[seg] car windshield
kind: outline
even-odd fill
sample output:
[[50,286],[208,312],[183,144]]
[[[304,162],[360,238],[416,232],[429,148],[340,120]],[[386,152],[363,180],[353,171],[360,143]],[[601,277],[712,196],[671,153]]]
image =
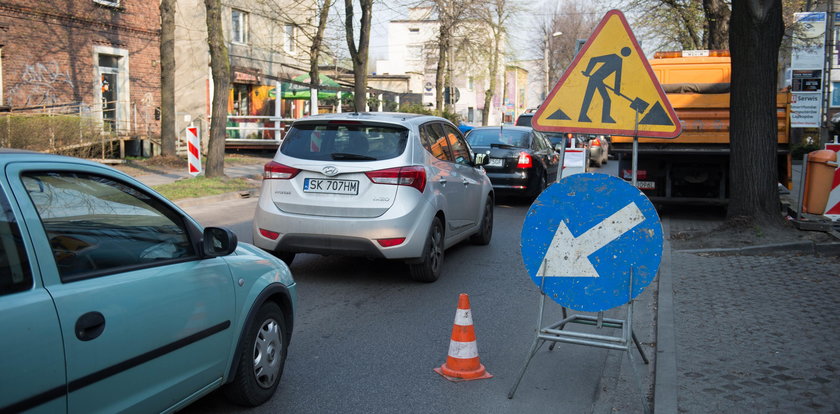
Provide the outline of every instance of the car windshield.
[[285,138],[280,148],[282,154],[297,158],[312,160],[369,161],[395,158],[405,150],[408,137],[408,129],[394,126],[371,125],[355,123],[327,122],[329,123],[306,123],[293,126]]
[[518,129],[501,129],[491,128],[489,129],[473,129],[467,136],[467,140],[471,146],[484,146],[501,145],[526,148],[530,146],[530,139],[531,131]]

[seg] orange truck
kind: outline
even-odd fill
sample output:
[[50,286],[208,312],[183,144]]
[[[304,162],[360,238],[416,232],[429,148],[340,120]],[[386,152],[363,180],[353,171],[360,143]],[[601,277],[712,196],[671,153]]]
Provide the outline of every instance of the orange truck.
[[[674,139],[639,138],[637,186],[655,203],[681,203],[726,204],[729,198],[729,186],[730,138],[729,134],[730,100],[729,88],[731,68],[728,51],[686,51],[682,52],[659,52],[649,62],[682,124],[682,134]],[[777,149],[779,182],[790,188],[791,164],[789,146],[790,92],[778,92],[777,97]],[[629,181],[632,177],[632,137],[612,136],[612,151],[619,156],[619,175]]]

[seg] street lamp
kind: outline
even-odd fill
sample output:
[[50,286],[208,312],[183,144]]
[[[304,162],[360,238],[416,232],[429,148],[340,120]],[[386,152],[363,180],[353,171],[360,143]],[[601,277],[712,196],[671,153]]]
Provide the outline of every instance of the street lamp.
[[[550,39],[549,35],[546,33],[545,39],[544,56],[544,71],[545,75],[544,84],[544,101],[547,97],[549,92],[550,87],[549,78],[549,51],[550,47],[549,43]],[[551,34],[551,38],[561,36],[563,33],[559,31]]]

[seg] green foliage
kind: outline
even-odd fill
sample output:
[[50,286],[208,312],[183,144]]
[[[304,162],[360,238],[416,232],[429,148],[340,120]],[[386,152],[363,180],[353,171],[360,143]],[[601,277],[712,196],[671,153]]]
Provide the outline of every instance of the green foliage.
[[101,125],[93,119],[76,115],[21,114],[15,115],[8,114],[0,117],[0,147],[22,149],[41,152],[47,152],[88,158],[101,156],[103,139]]

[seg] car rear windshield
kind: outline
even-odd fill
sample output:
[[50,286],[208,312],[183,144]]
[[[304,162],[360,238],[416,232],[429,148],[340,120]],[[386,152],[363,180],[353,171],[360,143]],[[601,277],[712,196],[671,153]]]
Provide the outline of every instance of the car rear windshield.
[[400,127],[364,124],[360,123],[356,124],[331,123],[311,123],[299,124],[292,127],[286,136],[280,148],[282,154],[297,158],[312,160],[369,161],[390,159],[396,157],[404,152],[408,137],[408,130]]
[[516,121],[515,125],[518,126],[528,126],[528,127],[532,126],[532,121],[533,115],[520,115]]
[[506,145],[526,148],[530,146],[530,139],[531,131],[504,129],[492,129],[473,129],[466,138],[471,146],[486,147],[494,144],[501,145]]

